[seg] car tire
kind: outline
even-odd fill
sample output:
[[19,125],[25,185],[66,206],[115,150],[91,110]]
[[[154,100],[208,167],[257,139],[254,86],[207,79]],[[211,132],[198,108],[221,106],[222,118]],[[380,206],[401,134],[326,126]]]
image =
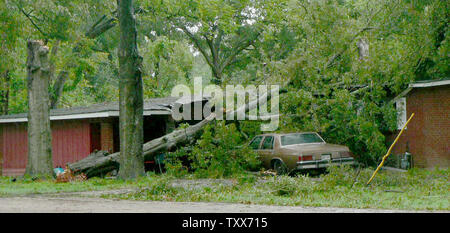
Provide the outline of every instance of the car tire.
[[276,171],[277,175],[284,175],[288,173],[288,170],[286,165],[280,160],[275,160],[273,164],[273,169]]

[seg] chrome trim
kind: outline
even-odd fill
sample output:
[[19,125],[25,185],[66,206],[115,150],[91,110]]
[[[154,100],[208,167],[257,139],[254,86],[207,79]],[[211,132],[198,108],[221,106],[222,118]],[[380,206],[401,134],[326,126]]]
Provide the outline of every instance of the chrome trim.
[[343,165],[351,165],[355,164],[355,162],[354,158],[350,157],[348,158],[342,158],[327,160],[317,160],[305,161],[301,161],[297,162],[296,169],[298,170],[305,169],[318,168],[322,168],[330,166],[330,164]]

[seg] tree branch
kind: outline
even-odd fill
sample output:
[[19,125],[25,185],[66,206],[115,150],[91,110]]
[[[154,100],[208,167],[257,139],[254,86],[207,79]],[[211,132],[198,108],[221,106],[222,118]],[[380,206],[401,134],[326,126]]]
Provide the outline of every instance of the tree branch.
[[30,13],[26,13],[22,6],[20,5],[22,4],[17,3],[16,5],[21,13],[23,13],[26,17],[39,32],[43,35],[46,40],[48,39],[48,34],[46,33],[42,30],[41,29],[34,21],[31,16],[31,12],[33,11],[30,11]]
[[200,39],[194,35],[183,25],[175,25],[179,28],[191,39],[196,47],[197,47],[204,57],[206,61],[210,67],[213,67],[213,64],[210,57],[209,57],[207,53],[201,45]]
[[222,63],[220,67],[221,70],[225,69],[225,68],[233,62],[236,56],[246,48],[253,44],[257,38],[258,38],[261,33],[261,31],[258,31],[253,38],[250,38],[243,42],[239,42],[238,44],[243,44],[242,46],[238,47],[232,51],[230,55],[228,55]]

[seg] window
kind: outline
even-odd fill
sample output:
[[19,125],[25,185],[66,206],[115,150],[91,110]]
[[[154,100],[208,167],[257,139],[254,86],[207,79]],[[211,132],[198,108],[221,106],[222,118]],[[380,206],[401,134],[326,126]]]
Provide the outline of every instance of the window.
[[293,134],[285,135],[281,136],[281,143],[283,146],[290,145],[300,144],[311,143],[324,143],[324,141],[315,133],[301,133],[297,134]]
[[259,146],[261,142],[263,137],[261,136],[256,136],[249,145],[252,149],[259,149]]
[[274,137],[272,136],[266,136],[263,142],[262,149],[273,149],[273,145]]

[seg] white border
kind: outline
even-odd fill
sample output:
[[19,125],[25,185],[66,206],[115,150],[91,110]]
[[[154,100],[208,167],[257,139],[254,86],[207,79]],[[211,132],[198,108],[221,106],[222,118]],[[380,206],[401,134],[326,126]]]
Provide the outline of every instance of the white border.
[[[60,115],[58,116],[50,116],[50,120],[61,120],[78,119],[97,118],[118,117],[119,115],[119,111],[110,111],[108,112],[87,113],[81,114]],[[0,119],[0,123],[11,123],[26,122],[28,121],[27,117],[22,117],[20,118],[19,118]],[[169,115],[172,113],[169,111],[159,110],[161,111],[144,111],[143,114],[144,116],[157,115]]]

